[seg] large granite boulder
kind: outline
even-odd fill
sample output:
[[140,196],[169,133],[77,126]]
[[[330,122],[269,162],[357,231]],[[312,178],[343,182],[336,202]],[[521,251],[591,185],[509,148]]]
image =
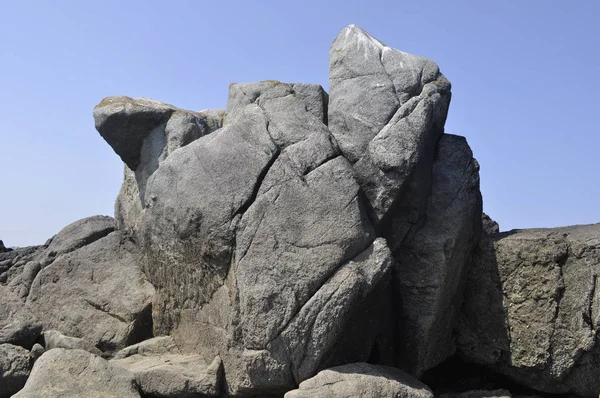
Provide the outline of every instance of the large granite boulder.
[[427,386],[403,372],[392,367],[371,365],[364,363],[354,363],[320,371],[316,376],[302,382],[297,390],[291,391],[285,394],[285,398],[343,398],[366,397],[421,398],[433,398],[433,393]]
[[600,269],[600,224],[547,229],[516,230],[489,236],[484,239],[475,263],[469,274],[461,323],[458,329],[460,353],[468,360],[488,366],[532,388],[551,393],[569,393],[591,397],[600,392],[600,346],[597,341],[600,324],[600,294],[597,288],[597,280]]
[[139,267],[139,253],[135,245],[120,232],[116,231],[92,243],[70,253],[61,256],[39,272],[31,287],[31,291],[27,299],[27,307],[40,321],[45,329],[55,329],[68,336],[84,339],[101,350],[110,353],[151,336],[151,306],[154,289],[147,281]]
[[82,397],[97,398],[140,398],[134,378],[132,373],[101,358],[82,350],[69,350],[57,348],[46,352],[37,360],[23,389],[13,396],[17,398],[78,398]]
[[[327,361],[341,360],[334,347],[346,332],[343,325],[364,310],[374,295],[387,299],[378,289],[385,289],[392,259],[383,240],[371,247],[375,236],[362,204],[350,164],[339,153],[332,137],[322,120],[322,114],[308,107],[306,93],[297,94],[293,84],[264,82],[231,87],[232,96],[227,109],[228,120],[221,130],[197,140],[168,157],[148,181],[141,235],[147,261],[145,271],[157,289],[154,316],[156,333],[171,333],[185,351],[201,352],[209,362],[218,354],[223,358],[229,393],[240,394],[262,391],[282,392],[311,375]],[[377,321],[354,333],[364,337],[355,353],[356,360],[366,360],[383,324]],[[335,296],[347,287],[352,294]],[[378,311],[389,310],[389,306],[376,306]],[[324,314],[340,314],[336,320]],[[307,331],[305,325],[316,325]]]

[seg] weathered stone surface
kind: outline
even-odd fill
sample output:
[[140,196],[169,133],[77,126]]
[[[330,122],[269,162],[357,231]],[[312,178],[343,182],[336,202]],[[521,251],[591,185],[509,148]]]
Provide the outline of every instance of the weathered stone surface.
[[299,388],[285,394],[285,398],[338,398],[371,397],[418,398],[433,398],[433,394],[427,386],[401,371],[392,367],[371,365],[364,363],[354,363],[321,371],[316,376],[300,383]]
[[30,352],[30,360],[34,362],[41,357],[46,350],[41,344],[37,343],[35,343],[32,348]]
[[178,322],[179,311],[188,308],[196,308],[208,301],[217,288],[223,284],[228,272],[232,253],[236,216],[251,199],[256,186],[276,156],[277,150],[266,129],[266,119],[258,106],[249,106],[239,123],[233,122],[214,134],[204,137],[181,149],[165,160],[148,182],[147,191],[148,205],[143,216],[142,233],[142,244],[147,257],[146,274],[157,289],[154,319],[156,335],[168,333],[173,324]]
[[207,109],[206,113],[183,110],[158,101],[146,99],[132,99],[128,97],[107,97],[94,109],[95,127],[126,164],[124,180],[115,204],[116,227],[132,234],[137,233],[144,205],[145,189],[148,178],[157,170],[161,162],[174,151],[221,127],[223,122],[223,111]]
[[157,128],[162,128],[176,108],[168,104],[145,98],[134,99],[127,97],[107,97],[96,106],[93,113],[96,128],[100,134],[131,169],[135,171],[139,164],[143,145],[146,138]]
[[[351,25],[342,30],[331,46],[330,53],[330,102],[328,112],[329,127],[338,142],[343,153],[354,165],[357,178],[373,209],[372,217],[375,222],[381,222],[406,188],[414,174],[426,174],[431,165],[436,143],[442,133],[450,100],[450,84],[433,61],[387,47],[358,27]],[[426,198],[428,187],[427,181],[423,181],[421,199]]]
[[37,318],[26,308],[24,303],[13,293],[5,286],[0,286],[0,344],[8,343],[30,349],[39,336],[42,330],[42,325]]
[[479,256],[469,275],[458,340],[461,353],[471,361],[487,365],[530,387],[553,393],[571,393],[583,396],[595,396],[600,390],[600,354],[597,338],[600,321],[599,311],[600,295],[596,286],[600,265],[600,224],[549,229],[517,230],[494,235],[483,241]]
[[44,245],[42,246],[32,246],[20,248],[5,252],[0,252],[0,284],[9,286],[10,290],[20,295],[21,279],[21,275],[26,264],[30,261],[38,257],[43,250],[48,246]]
[[221,359],[217,356],[210,364],[204,361],[200,355],[184,355],[177,353],[158,353],[145,351],[138,346],[138,353],[119,359],[112,359],[112,363],[133,373],[137,383],[143,394],[154,397],[169,398],[191,398],[209,396],[218,396],[220,392],[222,376],[222,366]]
[[83,339],[63,335],[63,334],[55,330],[46,330],[43,334],[44,342],[46,350],[50,350],[55,348],[74,349],[79,349],[84,350],[91,353],[95,355],[101,356],[102,352],[97,348],[89,342]]
[[127,347],[121,350],[114,355],[113,359],[123,359],[134,355],[157,356],[165,354],[180,354],[180,351],[171,336],[161,336],[159,337],[155,337]]
[[[171,333],[185,352],[200,352],[208,362],[217,355],[223,356],[228,393],[284,392],[300,380],[311,376],[328,361],[344,362],[341,358],[348,355],[353,360],[366,360],[387,326],[374,314],[391,310],[387,293],[391,257],[383,240],[370,248],[375,236],[360,197],[360,187],[356,184],[351,166],[339,153],[336,143],[323,121],[325,107],[321,87],[269,82],[232,86],[225,127],[210,136],[201,138],[167,158],[148,181],[146,196],[149,205],[144,212],[141,237],[147,255],[146,272],[158,290],[154,319],[156,334]],[[354,319],[367,319],[366,308],[371,308],[372,322],[347,330],[343,327]],[[340,340],[356,342],[353,354],[342,353]],[[308,324],[313,324],[305,338],[300,336]],[[369,252],[349,263],[365,250]]]
[[32,285],[27,302],[28,307],[41,321],[45,329],[55,329],[66,335],[84,339],[103,351],[111,352],[151,336],[151,302],[154,291],[153,287],[147,282],[138,265],[139,255],[136,246],[119,232],[113,232],[105,237],[66,255],[60,256],[50,265],[40,271]]
[[397,308],[397,335],[399,350],[398,357],[404,369],[418,375],[440,363],[454,353],[453,331],[462,302],[463,282],[470,264],[472,255],[481,233],[482,198],[479,189],[479,167],[464,137],[444,134],[439,141],[432,170],[432,189],[427,208],[427,218],[420,227],[410,233],[394,254],[396,259],[395,290],[399,304]]
[[99,357],[82,350],[69,350],[58,348],[46,352],[37,360],[23,389],[13,397],[18,398],[77,398],[81,397],[100,398],[140,398],[134,379],[133,374],[122,368],[118,367]]
[[0,397],[9,397],[20,390],[25,385],[31,369],[29,351],[21,347],[10,344],[0,344]]
[[[307,112],[314,116],[314,120],[327,125],[327,112],[328,96],[324,89],[319,85],[296,83],[290,84],[272,80],[239,84],[230,84],[225,123],[230,123],[240,115],[245,106],[251,104],[258,103],[259,97],[263,96],[262,99],[281,98],[286,95],[290,95],[294,97],[286,100],[296,104],[302,105],[302,110]],[[266,92],[270,92],[270,95],[262,96]],[[280,94],[285,91],[285,95]]]
[[489,217],[487,214],[483,213],[482,218],[482,228],[484,233],[488,235],[492,235],[500,232],[500,228],[498,223]]
[[76,221],[63,228],[51,241],[44,253],[44,257],[52,259],[92,243],[114,231],[114,220],[112,217],[99,215],[86,218]]

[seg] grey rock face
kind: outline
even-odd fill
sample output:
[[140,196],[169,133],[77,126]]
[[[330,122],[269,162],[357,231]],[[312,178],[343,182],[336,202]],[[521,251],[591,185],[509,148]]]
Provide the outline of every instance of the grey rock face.
[[[166,159],[148,181],[141,237],[147,257],[146,272],[158,290],[154,316],[156,334],[171,333],[186,352],[202,352],[208,362],[218,354],[223,357],[229,393],[250,395],[254,391],[282,392],[294,385],[297,379],[309,377],[328,360],[349,319],[358,318],[357,309],[363,310],[378,288],[385,290],[392,259],[384,242],[380,241],[370,249],[368,259],[347,263],[371,246],[375,236],[361,202],[351,166],[340,154],[335,141],[323,122],[325,111],[322,89],[304,85],[293,85],[275,82],[231,86],[225,127],[182,148]],[[352,333],[365,337],[356,348],[355,360],[366,360],[383,324],[375,322]],[[299,335],[308,323],[316,326],[305,338]],[[338,298],[336,290],[349,292]],[[336,321],[324,314],[338,314]],[[341,360],[339,352],[330,359]]]
[[0,397],[9,397],[20,390],[25,384],[30,373],[31,368],[29,351],[21,347],[10,344],[0,344]]
[[116,366],[101,358],[82,350],[67,350],[58,348],[46,352],[37,360],[23,389],[13,397],[18,398],[77,398],[81,397],[100,398],[140,398],[133,375],[124,369]]
[[222,366],[221,359],[217,356],[210,364],[205,362],[200,355],[182,355],[179,351],[170,337],[153,338],[151,342],[143,342],[123,350],[110,362],[133,373],[137,383],[143,393],[153,397],[167,397],[188,398],[211,396],[219,396],[222,378]]
[[39,321],[25,306],[18,296],[4,286],[0,286],[0,344],[8,343],[30,349],[41,334],[42,329],[42,325]]
[[135,170],[141,161],[142,148],[145,140],[153,131],[165,124],[176,108],[171,105],[145,98],[134,99],[127,97],[107,97],[96,106],[93,113],[96,128],[101,135],[129,167],[130,169]]
[[95,355],[101,356],[102,352],[97,348],[89,342],[83,339],[63,335],[63,334],[55,330],[47,330],[43,333],[45,348],[46,350],[50,350],[55,348],[74,349],[79,349],[84,350],[91,353]]
[[[450,97],[450,85],[433,62],[386,47],[355,26],[345,28],[332,45],[330,65],[331,99],[320,86],[272,81],[231,85],[226,113],[186,113],[168,105],[127,99],[111,99],[95,108],[97,130],[129,166],[116,207],[117,227],[138,237],[144,256],[144,272],[156,288],[153,316],[155,334],[171,334],[184,353],[200,353],[208,364],[218,355],[223,359],[227,394],[280,394],[326,367],[376,358],[381,364],[394,362],[392,300],[423,302],[419,309],[400,308],[405,320],[397,325],[415,348],[408,361],[416,373],[434,365],[454,351],[451,332],[461,292],[459,280],[469,262],[481,223],[477,166],[465,141],[453,136],[441,139]],[[396,287],[404,290],[393,299],[390,277],[394,263],[391,248],[397,260],[405,257],[403,266],[396,266]],[[191,131],[197,117],[204,118],[206,126],[224,126],[213,133]],[[431,290],[419,290],[420,278],[438,275]],[[423,264],[419,276],[408,275],[416,256]],[[430,257],[417,255],[421,243],[431,249]],[[128,147],[120,137],[137,141]]]
[[401,371],[392,367],[370,365],[365,363],[355,363],[324,370],[312,378],[302,382],[297,390],[291,391],[285,394],[285,398],[338,398],[371,397],[418,398],[433,398],[433,394],[427,386]]
[[55,236],[52,239],[44,254],[47,259],[52,259],[92,243],[114,231],[114,218],[106,216],[93,216],[76,221],[65,227]]
[[482,218],[482,224],[483,232],[487,235],[492,235],[500,232],[500,228],[498,223],[489,217],[487,214],[483,213]]
[[194,112],[180,109],[168,104],[144,98],[134,99],[127,97],[107,97],[94,108],[95,127],[126,164],[124,181],[115,205],[116,227],[132,234],[136,234],[144,205],[144,197],[147,180],[156,170],[161,162],[175,150],[221,127],[224,116],[220,110],[208,110],[204,112]]
[[469,275],[458,340],[461,354],[473,362],[484,364],[533,388],[552,393],[571,393],[583,396],[595,396],[600,389],[600,354],[598,350],[597,335],[600,319],[598,312],[600,297],[596,284],[600,263],[600,224],[549,229],[516,230],[495,235],[482,242],[481,252]]
[[479,192],[479,167],[463,137],[442,134],[450,99],[450,84],[433,61],[387,47],[358,27],[352,25],[342,30],[330,48],[330,85],[329,126],[343,153],[352,163],[355,176],[370,205],[370,218],[381,236],[386,238],[395,258],[395,297],[398,321],[397,328],[398,362],[405,370],[417,375],[441,362],[454,352],[452,332],[461,303],[463,277],[471,261],[471,256],[481,232],[481,196]]
[[114,355],[113,359],[123,359],[134,355],[155,356],[159,356],[165,354],[180,354],[180,351],[171,336],[162,336],[158,337],[155,337],[127,347],[122,349]]
[[386,216],[391,207],[399,200],[398,196],[421,166],[430,169],[436,142],[442,133],[450,100],[450,83],[440,72],[436,64],[428,59],[412,55],[387,47],[358,27],[351,25],[342,30],[331,46],[330,53],[330,87],[329,126],[343,153],[354,165],[357,177],[373,209],[372,218],[380,223]]
[[401,303],[397,312],[397,337],[399,344],[399,357],[404,368],[417,375],[437,365],[454,353],[455,347],[452,334],[462,302],[463,282],[481,233],[482,198],[479,189],[479,167],[464,137],[445,134],[439,140],[432,172],[432,189],[428,204],[426,221],[408,236],[394,254],[396,261],[395,279],[397,299]]
[[139,255],[135,246],[119,232],[113,232],[105,237],[66,255],[61,256],[39,273],[33,283],[27,301],[28,308],[39,318],[45,329],[55,329],[68,336],[84,339],[103,351],[112,352],[143,339],[151,335],[150,324],[151,302],[154,291],[153,287],[147,282],[138,265]]

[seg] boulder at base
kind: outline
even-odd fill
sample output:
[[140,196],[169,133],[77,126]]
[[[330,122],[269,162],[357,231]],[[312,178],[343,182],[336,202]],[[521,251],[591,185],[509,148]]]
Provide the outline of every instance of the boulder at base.
[[18,398],[128,398],[140,398],[134,379],[133,374],[99,357],[82,350],[69,350],[58,348],[46,352],[37,360],[23,389],[13,397]]
[[433,398],[433,393],[426,385],[418,381],[407,374],[395,368],[384,366],[377,366],[364,363],[354,363],[321,371],[316,376],[301,383],[298,389],[285,393],[285,398],[343,398],[366,397],[421,398]]

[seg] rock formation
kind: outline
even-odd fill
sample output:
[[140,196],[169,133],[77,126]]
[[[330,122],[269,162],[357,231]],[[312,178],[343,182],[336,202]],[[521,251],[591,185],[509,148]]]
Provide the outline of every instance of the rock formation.
[[[187,397],[210,396],[311,397],[392,396],[396,397],[467,396],[509,396],[513,393],[567,393],[593,397],[600,391],[600,354],[596,348],[600,297],[595,285],[600,261],[600,225],[500,233],[497,224],[482,212],[478,165],[465,138],[443,132],[452,88],[433,61],[387,47],[353,24],[340,32],[330,50],[330,94],[317,85],[271,81],[230,85],[226,110],[187,111],[155,100],[112,97],[102,100],[93,113],[97,130],[125,164],[123,185],[115,203],[115,217],[95,216],[72,223],[43,245],[9,251],[0,245],[0,396],[80,396],[94,390],[107,397]],[[457,363],[494,377],[442,377],[439,370]]]

